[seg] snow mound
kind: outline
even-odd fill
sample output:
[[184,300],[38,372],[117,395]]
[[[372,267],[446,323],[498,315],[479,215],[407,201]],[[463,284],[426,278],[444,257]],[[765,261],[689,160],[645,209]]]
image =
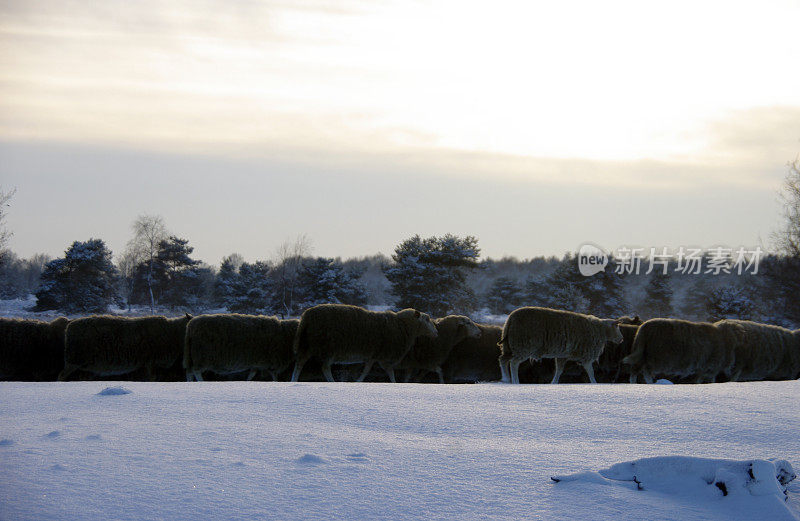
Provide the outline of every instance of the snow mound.
[[13,440],[9,439],[0,439],[0,447],[3,446],[10,446],[14,444]]
[[618,483],[632,484],[639,490],[681,495],[688,498],[720,499],[724,497],[738,502],[747,501],[754,496],[770,496],[784,503],[787,498],[787,486],[797,477],[791,465],[787,460],[744,460],[708,459],[692,457],[672,456],[641,459],[617,464],[597,472],[584,472],[563,476],[555,476],[551,478],[555,483],[576,482],[609,484]]
[[113,387],[108,387],[96,394],[99,396],[116,396],[130,394],[132,393],[132,391],[121,386],[111,386]]
[[312,454],[306,454],[296,460],[298,464],[305,465],[317,465],[327,463],[322,457]]
[[670,380],[664,379],[658,379],[655,383],[655,384],[664,385],[675,385]]

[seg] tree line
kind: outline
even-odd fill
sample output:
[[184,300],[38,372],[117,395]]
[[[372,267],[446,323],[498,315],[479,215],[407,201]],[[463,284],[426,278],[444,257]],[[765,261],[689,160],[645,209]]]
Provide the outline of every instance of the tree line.
[[248,262],[237,253],[224,257],[218,269],[195,258],[188,240],[169,232],[161,217],[142,215],[132,224],[133,235],[124,252],[115,259],[103,240],[75,241],[60,258],[50,259],[42,255],[20,260],[5,247],[10,234],[3,225],[5,210],[14,192],[0,192],[0,298],[15,298],[36,294],[36,310],[54,310],[70,313],[100,313],[111,307],[142,306],[154,313],[158,310],[202,312],[211,309],[224,309],[231,312],[295,316],[311,306],[326,302],[399,308],[412,307],[436,316],[482,312],[503,315],[522,305],[537,305],[613,317],[636,312],[643,317],[678,317],[694,320],[748,319],[796,327],[800,321],[800,231],[800,160],[790,164],[784,188],[785,226],[775,234],[776,252],[762,257],[758,274],[721,273],[716,275],[679,273],[674,262],[668,263],[666,273],[618,273],[611,268],[587,278],[579,273],[575,254],[553,257],[481,259],[478,240],[471,236],[411,237],[398,244],[389,258],[380,254],[355,260],[312,256],[309,242],[304,236],[281,244],[273,258]]

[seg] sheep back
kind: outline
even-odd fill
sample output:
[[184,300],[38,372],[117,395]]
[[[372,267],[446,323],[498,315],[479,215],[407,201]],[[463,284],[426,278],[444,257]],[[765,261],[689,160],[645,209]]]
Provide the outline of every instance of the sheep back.
[[60,317],[50,322],[11,318],[0,318],[0,378],[5,379],[40,380],[50,380],[55,378],[63,368],[64,360],[64,332],[69,321],[66,317]]
[[386,364],[397,364],[411,348],[416,337],[422,335],[420,316],[425,317],[430,322],[427,316],[413,310],[373,312],[356,306],[337,304],[322,304],[308,309],[302,314],[294,343],[294,353],[298,360],[306,360],[313,357],[334,363],[348,364],[373,360]]
[[598,359],[608,340],[622,341],[618,327],[610,321],[602,320],[596,317],[568,311],[537,307],[523,307],[512,312],[506,321],[503,332],[503,357],[508,360],[513,359],[517,360],[549,358],[564,358],[582,363],[592,362]]
[[104,315],[81,318],[71,321],[66,329],[64,358],[65,362],[65,370],[81,369],[101,376],[126,374],[141,368],[169,368],[175,364],[182,356],[186,324],[190,321],[188,316],[170,319],[162,316],[153,316],[132,318]]
[[645,370],[652,375],[687,377],[692,376],[713,378],[720,373],[731,374],[734,361],[734,342],[730,332],[721,329],[710,323],[673,319],[655,318],[647,321],[640,326],[634,340],[633,352],[622,361],[631,365],[631,374],[637,374]]
[[[277,317],[235,314],[215,314],[196,317],[189,322],[186,332],[186,343],[184,355],[184,368],[190,371],[210,371],[220,374],[230,374],[250,370],[262,370],[277,372],[285,370],[291,362],[293,333],[295,328],[288,323],[285,327]],[[292,333],[287,339],[287,328]]]

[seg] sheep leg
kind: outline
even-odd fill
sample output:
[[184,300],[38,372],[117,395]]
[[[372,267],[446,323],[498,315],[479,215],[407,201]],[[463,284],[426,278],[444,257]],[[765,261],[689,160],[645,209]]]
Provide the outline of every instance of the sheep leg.
[[555,366],[554,374],[551,384],[558,384],[561,375],[563,371],[566,360],[565,358],[554,358]]
[[299,380],[299,376],[305,363],[306,363],[307,359],[297,358],[295,366],[291,378],[291,382],[296,382]]
[[591,361],[583,364],[582,365],[586,372],[589,377],[591,383],[596,384],[597,382],[595,378],[595,377],[592,365],[593,365]]
[[523,360],[510,360],[508,364],[509,366],[509,370],[512,384],[520,384],[518,372],[519,367]]
[[273,381],[278,381],[278,376],[276,372],[274,371],[270,371],[270,374]]
[[380,363],[381,367],[384,369],[388,376],[391,383],[396,383],[396,381],[394,371],[394,367],[388,364],[386,364]]
[[194,373],[194,377],[196,381],[200,382],[204,381],[202,377],[202,372],[197,370],[195,370]]
[[643,368],[642,373],[642,374],[646,384],[652,384],[653,382],[653,378],[650,372]]
[[78,369],[78,365],[67,364],[61,372],[58,377],[58,381],[66,381],[68,377],[72,374]]
[[637,373],[635,372],[631,372],[629,379],[629,383],[634,384],[635,384],[638,382]]
[[333,377],[331,370],[331,362],[330,360],[326,360],[322,365],[322,371],[324,376],[328,382],[335,382],[335,379]]
[[403,380],[404,383],[408,383],[411,381],[412,377],[415,373],[416,372],[412,369],[407,369]]
[[255,369],[251,369],[246,379],[246,381],[252,381],[255,376],[257,371]]
[[363,382],[371,370],[374,363],[374,362],[375,361],[370,359],[365,362],[364,368],[361,374],[357,379],[356,382]]
[[187,370],[186,375],[186,381],[189,382],[193,382],[194,380],[194,376],[192,372]]
[[439,383],[444,385],[445,381],[442,368],[440,367],[442,366],[437,366],[436,368],[436,372],[439,378]]
[[501,381],[504,383],[513,383],[510,374],[509,365],[509,361],[501,359],[499,360],[499,364],[501,372]]

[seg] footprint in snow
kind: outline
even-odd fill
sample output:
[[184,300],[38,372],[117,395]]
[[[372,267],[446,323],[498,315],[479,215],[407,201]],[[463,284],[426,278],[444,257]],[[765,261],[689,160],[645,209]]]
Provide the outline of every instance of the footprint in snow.
[[316,455],[310,454],[306,454],[296,460],[298,464],[311,466],[323,464],[327,462],[321,457]]
[[9,439],[0,439],[0,447],[5,447],[10,446],[14,444],[13,440]]
[[61,432],[57,430],[54,430],[43,436],[47,438],[53,439],[57,438],[61,436]]
[[55,464],[51,466],[50,469],[51,470],[61,471],[66,470],[66,469],[67,468],[60,464]]
[[88,435],[84,438],[87,440],[91,441],[100,440],[101,438],[102,437],[98,434],[91,434],[93,435]]
[[369,459],[366,454],[362,453],[351,453],[353,454],[349,454],[345,457],[352,462],[363,463],[367,462]]

